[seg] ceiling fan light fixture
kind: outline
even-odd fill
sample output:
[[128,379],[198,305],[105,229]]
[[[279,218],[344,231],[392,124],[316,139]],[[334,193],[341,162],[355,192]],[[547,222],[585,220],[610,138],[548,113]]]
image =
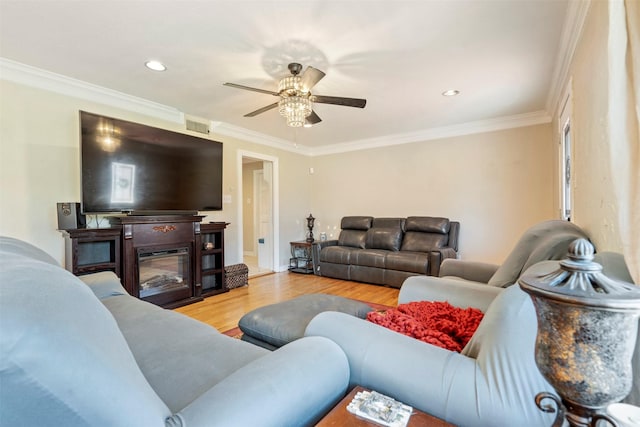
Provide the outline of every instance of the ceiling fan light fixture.
[[364,108],[366,104],[366,99],[313,95],[310,90],[325,76],[324,72],[310,66],[309,65],[301,76],[302,65],[298,63],[290,63],[288,67],[292,75],[281,79],[278,84],[278,92],[231,83],[223,83],[227,86],[266,94],[278,97],[279,101],[273,103],[244,115],[246,117],[253,117],[278,107],[279,114],[287,119],[287,125],[291,127],[310,127],[323,121],[313,110],[313,103],[329,104],[360,108]]
[[285,94],[294,95],[299,92],[303,92],[302,84],[300,76],[294,75],[296,76],[291,76],[283,78],[279,83],[278,88],[279,94]]
[[300,127],[304,125],[306,120],[306,117],[310,115],[313,109],[311,101],[308,97],[294,96],[288,96],[281,99],[278,104],[280,114],[286,118],[288,127]]

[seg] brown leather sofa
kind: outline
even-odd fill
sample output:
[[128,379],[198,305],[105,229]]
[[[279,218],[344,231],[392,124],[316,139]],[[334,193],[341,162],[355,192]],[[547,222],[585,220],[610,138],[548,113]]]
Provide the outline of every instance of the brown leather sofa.
[[400,287],[406,278],[417,275],[427,275],[438,276],[441,262],[448,258],[456,258],[458,247],[459,222],[439,217],[375,218],[368,216],[348,216],[341,219],[341,231],[338,239],[314,243],[313,248],[314,271],[317,275],[369,283]]

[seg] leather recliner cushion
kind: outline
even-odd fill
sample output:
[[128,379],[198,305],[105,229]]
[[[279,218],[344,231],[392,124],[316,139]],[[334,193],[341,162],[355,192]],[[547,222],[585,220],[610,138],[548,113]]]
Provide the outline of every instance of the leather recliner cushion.
[[432,233],[448,234],[450,229],[450,223],[449,219],[440,217],[414,217],[416,216],[406,218],[405,227],[405,231],[416,231]]
[[339,233],[338,244],[340,246],[358,248],[365,248],[366,237],[367,231],[358,230],[344,229]]
[[408,217],[405,224],[406,232],[403,241],[401,249],[403,251],[428,252],[430,250],[447,246],[449,239],[450,222],[447,218],[433,217]]
[[347,246],[329,246],[324,248],[320,252],[320,262],[325,262],[337,264],[350,264],[351,259],[353,253],[357,253],[360,249]]
[[351,257],[351,264],[354,265],[371,267],[382,268],[386,268],[385,262],[385,258],[388,253],[390,253],[386,250],[372,249],[365,249],[361,250],[354,251]]
[[347,216],[342,218],[341,223],[341,229],[343,230],[347,229],[356,230],[367,230],[372,227],[373,217],[367,216]]
[[386,218],[374,218],[372,222],[372,228],[398,228],[401,230],[405,230],[405,218]]
[[345,246],[357,248],[365,248],[366,231],[370,229],[374,217],[364,216],[348,216],[341,219],[341,231],[338,238],[338,246]]
[[365,246],[368,249],[380,249],[392,251],[399,251],[402,242],[405,219],[403,218],[374,218],[372,224],[372,228],[367,231]]
[[381,228],[373,227],[366,232],[366,238],[365,247],[368,249],[380,249],[392,251],[399,251],[402,243],[403,235],[401,228]]
[[443,234],[428,233],[409,231],[405,233],[405,234],[401,248],[401,251],[405,251],[426,252],[447,246],[448,240],[448,234]]
[[428,274],[429,260],[429,253],[423,253],[404,251],[397,252],[388,252],[385,259],[385,269],[409,272],[426,275]]

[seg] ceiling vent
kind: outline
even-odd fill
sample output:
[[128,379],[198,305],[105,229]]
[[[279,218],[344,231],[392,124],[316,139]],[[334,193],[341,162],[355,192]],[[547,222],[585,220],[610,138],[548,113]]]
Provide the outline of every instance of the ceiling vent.
[[204,123],[188,119],[186,119],[186,129],[192,131],[208,135],[210,131],[208,123]]

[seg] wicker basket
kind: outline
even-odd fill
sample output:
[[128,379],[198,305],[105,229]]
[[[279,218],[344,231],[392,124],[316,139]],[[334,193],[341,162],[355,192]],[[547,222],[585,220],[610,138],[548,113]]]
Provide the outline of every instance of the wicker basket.
[[237,264],[226,266],[225,267],[226,288],[230,289],[236,288],[248,285],[248,268],[246,264],[240,263],[242,264]]

